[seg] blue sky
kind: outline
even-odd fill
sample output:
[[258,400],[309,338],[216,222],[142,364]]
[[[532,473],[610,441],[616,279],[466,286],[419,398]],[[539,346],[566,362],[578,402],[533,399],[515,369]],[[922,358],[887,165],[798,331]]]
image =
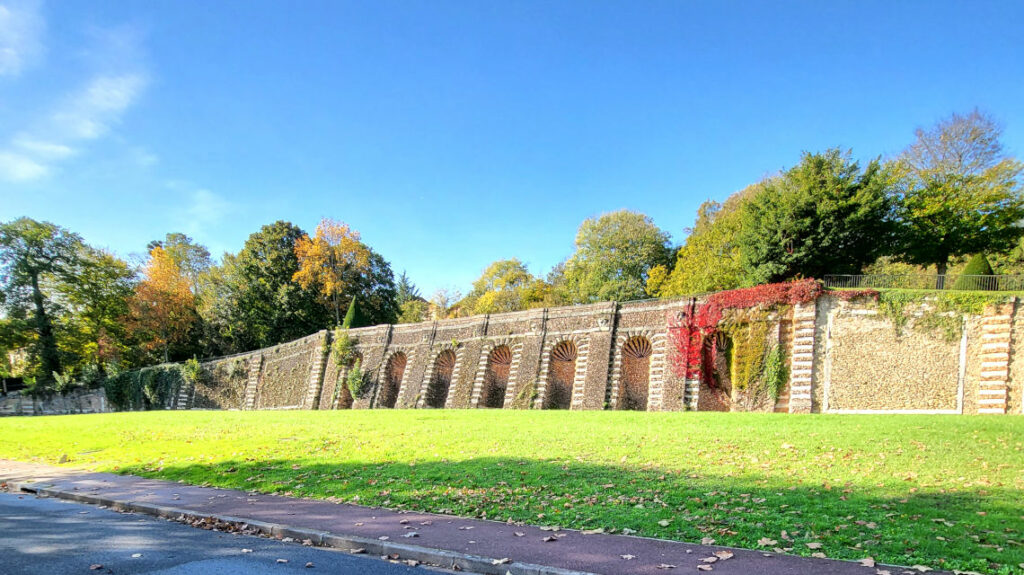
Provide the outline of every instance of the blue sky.
[[1005,123],[1004,143],[1011,152],[1024,157],[1024,2],[751,2],[723,1],[611,2],[388,1],[346,2],[0,0],[0,221],[24,215],[56,222],[125,257],[172,230],[188,233],[216,253],[238,250],[250,232],[281,218],[312,231],[322,216],[347,221],[400,272],[405,268],[427,295],[440,286],[464,290],[492,260],[518,256],[538,275],[571,253],[576,229],[583,219],[622,207],[645,212],[681,243],[701,200],[721,198],[798,160],[800,153],[841,145],[862,159],[895,154],[912,140],[914,128],[978,106]]

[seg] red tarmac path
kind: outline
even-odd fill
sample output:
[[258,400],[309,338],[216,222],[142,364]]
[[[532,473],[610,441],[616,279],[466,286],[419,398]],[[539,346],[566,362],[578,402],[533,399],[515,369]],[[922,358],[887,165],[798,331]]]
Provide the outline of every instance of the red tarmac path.
[[[685,573],[792,575],[821,574],[877,575],[882,568],[894,575],[918,573],[904,568],[879,566],[872,568],[853,562],[782,555],[764,550],[746,550],[610,534],[586,534],[572,530],[550,531],[535,527],[433,514],[400,511],[181,484],[173,482],[55,467],[39,464],[0,460],[0,481],[13,485],[48,487],[48,495],[96,499],[174,508],[203,516],[222,516],[354,537],[390,544],[408,545],[496,559],[510,559],[510,563],[493,568],[495,572],[536,573],[535,569],[518,569],[519,563],[551,567],[550,573],[569,571],[607,575],[667,575]],[[707,564],[702,560],[725,550],[733,556]],[[710,565],[712,571],[698,571],[697,565]]]

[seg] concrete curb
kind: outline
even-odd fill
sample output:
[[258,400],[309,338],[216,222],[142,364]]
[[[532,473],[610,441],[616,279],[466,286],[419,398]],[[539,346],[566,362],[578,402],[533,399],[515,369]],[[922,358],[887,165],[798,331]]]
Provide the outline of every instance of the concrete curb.
[[600,575],[594,573],[568,570],[559,568],[520,562],[500,563],[500,559],[467,554],[451,551],[337,533],[309,529],[233,516],[202,514],[190,510],[141,502],[113,500],[108,498],[57,489],[42,483],[14,481],[7,483],[13,490],[87,504],[102,505],[116,511],[140,513],[171,520],[210,518],[237,526],[248,526],[267,536],[278,538],[290,537],[297,541],[310,540],[314,546],[328,547],[346,550],[363,549],[367,555],[397,555],[403,559],[410,559],[439,566],[445,568],[483,575]]

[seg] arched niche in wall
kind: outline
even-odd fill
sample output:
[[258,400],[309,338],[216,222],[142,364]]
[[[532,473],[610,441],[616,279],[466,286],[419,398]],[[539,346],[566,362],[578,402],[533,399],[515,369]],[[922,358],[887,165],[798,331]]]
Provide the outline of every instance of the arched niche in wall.
[[407,363],[407,358],[405,353],[399,351],[392,354],[387,363],[385,369],[383,386],[380,392],[378,403],[378,407],[389,408],[394,408],[397,401],[402,379]]
[[493,408],[503,408],[505,397],[509,381],[512,359],[512,352],[508,346],[503,345],[493,349],[488,356],[487,368],[485,374],[483,392],[479,406]]
[[546,389],[546,395],[543,406],[546,409],[570,409],[578,352],[576,345],[570,341],[562,341],[553,348],[550,356]]
[[456,354],[451,350],[446,349],[440,352],[435,360],[434,371],[429,382],[425,399],[425,406],[433,408],[441,408],[445,407],[451,384],[456,360]]
[[634,410],[645,411],[647,406],[650,371],[650,359],[653,349],[651,342],[643,336],[637,336],[629,339],[623,344],[622,355],[621,373],[617,406],[620,410]]

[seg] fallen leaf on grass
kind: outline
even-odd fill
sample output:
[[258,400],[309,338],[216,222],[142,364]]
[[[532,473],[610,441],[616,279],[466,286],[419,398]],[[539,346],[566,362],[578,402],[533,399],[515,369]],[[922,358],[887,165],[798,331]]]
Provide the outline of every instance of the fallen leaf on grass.
[[583,530],[582,529],[581,534],[585,535],[600,534],[604,533],[606,529],[602,528],[595,528],[597,529]]
[[701,543],[703,545],[714,545],[715,541],[715,539],[709,537],[706,537],[702,538]]
[[622,530],[622,534],[625,535],[630,535],[636,533],[636,530],[628,528],[623,528]]
[[810,549],[821,549],[822,547],[822,543],[818,542],[811,542],[806,544],[806,546]]
[[811,554],[811,557],[818,558],[827,558],[826,554],[825,554],[821,552],[815,552]]
[[778,544],[777,540],[772,539],[764,537],[757,541],[758,546],[773,546]]
[[662,527],[666,527],[671,524],[671,521],[669,520],[661,520],[657,523]]

